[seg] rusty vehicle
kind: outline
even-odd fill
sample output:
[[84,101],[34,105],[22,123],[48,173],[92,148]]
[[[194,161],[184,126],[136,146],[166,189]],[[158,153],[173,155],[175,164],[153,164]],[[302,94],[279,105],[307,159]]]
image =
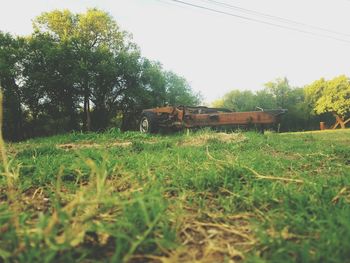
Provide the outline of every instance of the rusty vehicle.
[[140,132],[145,133],[154,133],[158,132],[160,128],[163,128],[177,130],[188,128],[213,127],[235,125],[247,126],[252,125],[259,126],[260,131],[264,132],[264,128],[270,125],[277,124],[280,120],[280,116],[288,111],[284,109],[264,110],[259,107],[259,111],[239,112],[235,112],[231,110],[223,108],[211,108],[203,106],[196,107],[188,106],[167,106],[142,110],[139,126]]

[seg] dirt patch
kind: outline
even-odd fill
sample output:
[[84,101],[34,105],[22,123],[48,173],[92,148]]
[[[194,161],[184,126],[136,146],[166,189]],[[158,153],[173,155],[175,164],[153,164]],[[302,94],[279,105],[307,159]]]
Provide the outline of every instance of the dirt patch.
[[279,158],[292,161],[295,160],[303,159],[304,158],[300,153],[288,152],[279,151],[274,149],[267,149],[266,152],[267,155],[277,158]]
[[115,142],[104,144],[98,144],[90,142],[78,143],[73,143],[56,145],[56,148],[66,150],[66,151],[79,149],[94,148],[102,148],[121,147],[128,147],[132,145],[132,142],[128,141],[115,141]]
[[127,147],[132,145],[132,142],[128,141],[122,142],[117,141],[119,142],[115,142],[111,144],[108,144],[107,147]]
[[244,261],[246,253],[250,251],[257,242],[253,234],[249,221],[252,216],[251,214],[240,214],[228,216],[223,221],[222,216],[218,217],[212,214],[198,214],[190,207],[188,212],[192,215],[188,215],[181,219],[182,222],[179,226],[179,238],[182,245],[171,251],[165,252],[166,256],[136,256],[138,259],[142,259],[148,262],[161,262],[165,263],[172,262],[199,262],[203,263],[220,262],[240,262]]
[[199,146],[208,144],[210,142],[232,143],[236,143],[241,142],[247,140],[247,139],[243,134],[239,133],[229,133],[231,134],[225,133],[213,133],[211,134],[202,134],[197,136],[189,137],[185,138],[178,143],[178,145],[183,146]]
[[39,211],[46,212],[48,211],[51,204],[49,197],[45,195],[44,191],[42,187],[36,188],[33,187],[28,189],[22,194],[21,199],[22,204],[25,204],[25,209],[28,210]]
[[0,201],[8,202],[9,205],[10,203],[13,209],[16,205],[16,210],[22,210],[27,212],[31,211],[32,212],[42,211],[40,212],[47,212],[51,206],[51,202],[48,195],[44,191],[43,187],[34,188],[36,187],[32,187],[22,192],[16,188],[12,189],[4,188],[0,188]]

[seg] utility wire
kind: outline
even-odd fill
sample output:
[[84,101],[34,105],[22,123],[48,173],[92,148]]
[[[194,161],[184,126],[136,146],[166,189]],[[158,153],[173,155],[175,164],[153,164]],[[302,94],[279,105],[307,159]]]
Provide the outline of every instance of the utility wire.
[[203,3],[203,1],[211,3],[225,7],[231,9],[243,12],[249,14],[251,14],[267,18],[294,25],[302,26],[322,31],[335,34],[342,36],[347,36],[349,38],[350,34],[344,33],[343,33],[329,29],[316,26],[300,22],[285,18],[268,14],[256,11],[230,4],[214,0],[201,0]]
[[224,11],[215,9],[208,7],[195,4],[179,0],[168,0],[170,1],[184,5],[197,8],[200,9],[209,11],[233,17],[239,18],[245,20],[263,24],[276,27],[298,32],[315,36],[331,39],[336,40],[342,42],[349,43],[350,45],[350,40],[342,39],[343,38],[334,37],[329,35],[321,34],[305,30],[292,27],[284,25],[277,24],[258,19],[248,17],[231,13]]
[[187,9],[187,6],[182,5],[184,4],[179,4],[172,2],[168,2],[165,0],[154,0],[157,1],[166,5],[171,6],[175,6],[183,9]]

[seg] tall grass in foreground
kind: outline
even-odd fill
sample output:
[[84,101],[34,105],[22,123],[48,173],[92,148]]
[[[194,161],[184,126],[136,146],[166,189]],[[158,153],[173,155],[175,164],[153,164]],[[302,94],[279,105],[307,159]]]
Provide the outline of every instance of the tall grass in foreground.
[[[76,173],[82,175],[68,191],[64,182],[65,163],[61,163],[51,183],[43,185],[27,184],[22,184],[20,179],[20,163],[14,164],[14,160],[9,161],[6,153],[5,144],[1,132],[3,116],[2,107],[2,93],[0,93],[0,147],[2,162],[2,174],[6,182],[6,188],[2,183],[0,190],[0,261],[9,262],[15,261],[26,262],[74,262],[90,258],[97,260],[104,260],[108,258],[115,262],[126,262],[131,260],[136,253],[151,251],[156,251],[158,247],[165,250],[172,242],[175,236],[169,222],[163,215],[168,203],[162,198],[161,187],[155,189],[137,184],[130,186],[127,178],[121,177],[117,166],[110,167],[108,161],[103,156],[99,162],[84,157],[79,160],[87,168],[88,172],[75,169]],[[165,242],[163,234],[167,234]]]

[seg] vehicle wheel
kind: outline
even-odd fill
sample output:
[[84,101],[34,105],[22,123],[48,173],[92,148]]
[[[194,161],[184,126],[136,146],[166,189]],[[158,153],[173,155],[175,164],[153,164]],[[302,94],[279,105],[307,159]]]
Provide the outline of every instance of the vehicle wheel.
[[141,133],[155,133],[158,131],[158,127],[156,119],[154,113],[149,112],[145,112],[147,113],[142,114],[140,122],[139,127]]

